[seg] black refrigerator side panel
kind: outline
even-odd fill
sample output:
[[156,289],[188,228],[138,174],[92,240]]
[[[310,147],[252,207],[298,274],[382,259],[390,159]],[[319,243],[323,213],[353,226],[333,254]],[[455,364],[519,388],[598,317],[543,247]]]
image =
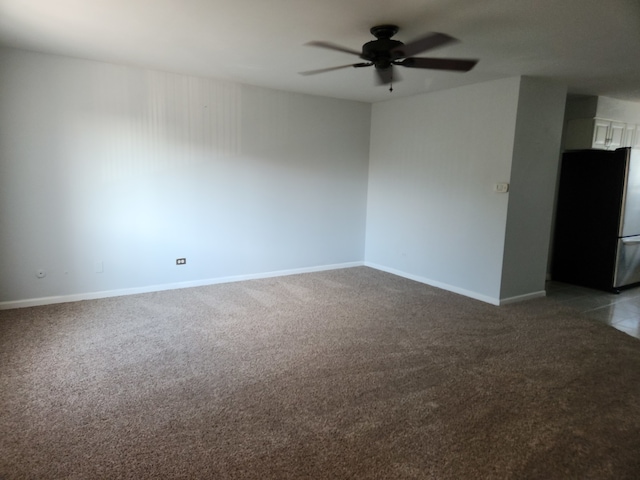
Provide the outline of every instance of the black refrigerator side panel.
[[590,150],[568,152],[563,155],[558,196],[552,268],[552,276],[554,280],[596,288],[608,290],[613,288],[617,242],[624,187],[626,156],[618,152]]

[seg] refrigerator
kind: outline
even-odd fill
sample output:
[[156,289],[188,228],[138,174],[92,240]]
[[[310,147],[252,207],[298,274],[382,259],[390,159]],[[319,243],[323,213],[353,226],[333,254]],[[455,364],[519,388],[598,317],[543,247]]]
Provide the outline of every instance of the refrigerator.
[[615,292],[633,286],[640,285],[640,150],[621,148],[614,151],[594,150],[580,150],[564,152],[561,164],[554,235],[551,275],[553,280]]

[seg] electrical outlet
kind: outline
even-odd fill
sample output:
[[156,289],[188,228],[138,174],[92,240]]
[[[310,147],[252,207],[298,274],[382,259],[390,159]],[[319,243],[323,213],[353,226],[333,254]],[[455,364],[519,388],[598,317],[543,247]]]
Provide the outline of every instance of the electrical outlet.
[[509,184],[507,183],[496,183],[494,186],[494,192],[499,193],[507,193],[509,190]]
[[176,265],[185,265],[186,263],[186,258],[180,258],[176,259]]

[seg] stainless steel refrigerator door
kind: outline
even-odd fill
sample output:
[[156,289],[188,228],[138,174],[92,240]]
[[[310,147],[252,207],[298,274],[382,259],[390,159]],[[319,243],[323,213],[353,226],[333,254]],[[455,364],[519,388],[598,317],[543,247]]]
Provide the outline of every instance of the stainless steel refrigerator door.
[[630,149],[629,158],[626,175],[626,188],[623,199],[623,209],[622,213],[620,237],[627,237],[635,235],[640,235],[640,150],[634,149]]
[[640,282],[640,235],[630,237],[620,238],[618,243],[615,274],[614,287],[616,288]]

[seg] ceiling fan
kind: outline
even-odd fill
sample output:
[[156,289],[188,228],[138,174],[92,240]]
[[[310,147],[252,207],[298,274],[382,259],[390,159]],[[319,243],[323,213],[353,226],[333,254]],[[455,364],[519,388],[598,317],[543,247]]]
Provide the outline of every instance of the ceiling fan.
[[479,60],[472,59],[460,59],[413,57],[413,55],[438,47],[457,42],[455,38],[442,33],[430,33],[406,44],[402,42],[391,38],[398,32],[399,27],[392,25],[381,25],[372,27],[369,31],[377,38],[364,44],[361,52],[329,42],[319,41],[308,42],[307,45],[338,51],[355,55],[361,58],[364,62],[300,72],[301,75],[313,75],[350,67],[360,68],[374,66],[377,76],[378,84],[389,84],[400,79],[394,73],[393,66],[401,66],[411,68],[446,70],[465,72],[471,70]]

